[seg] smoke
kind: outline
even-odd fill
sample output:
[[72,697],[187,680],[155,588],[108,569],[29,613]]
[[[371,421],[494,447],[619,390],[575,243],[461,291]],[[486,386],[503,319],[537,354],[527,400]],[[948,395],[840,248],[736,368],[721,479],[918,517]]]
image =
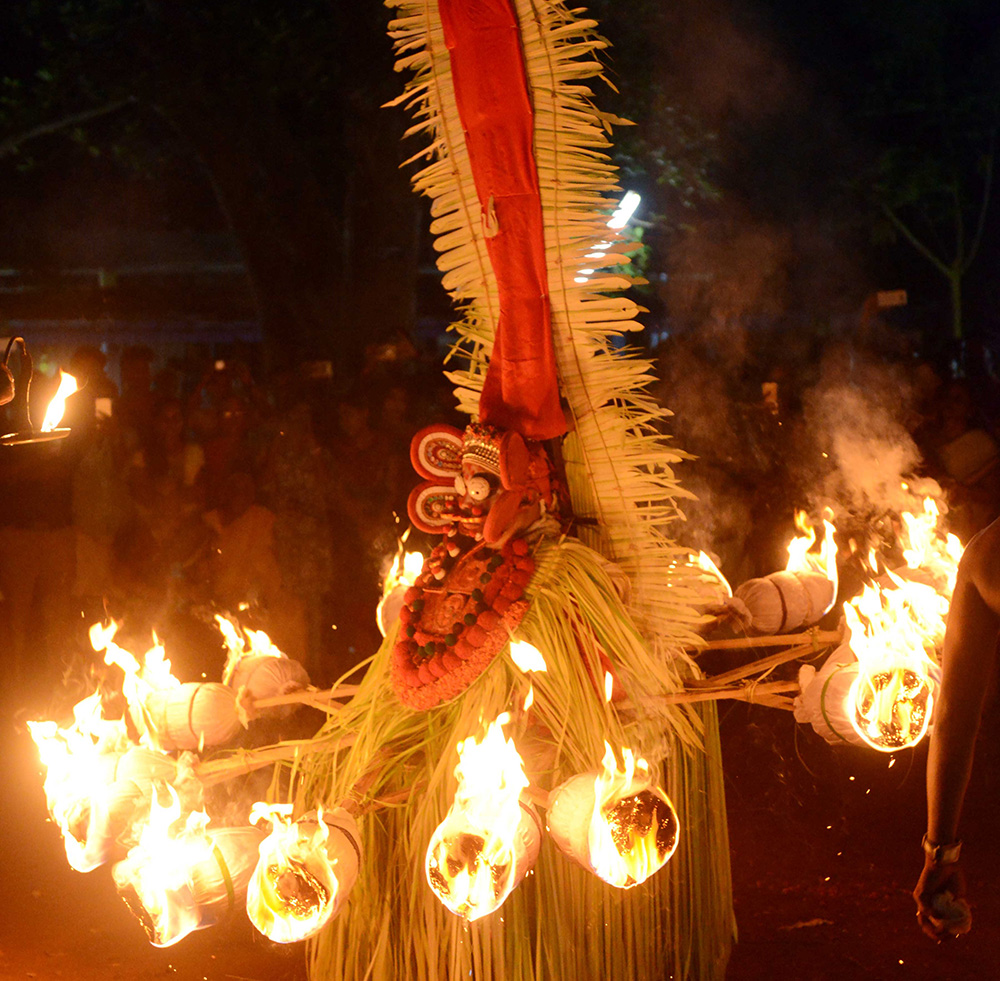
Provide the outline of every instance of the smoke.
[[923,459],[906,425],[914,400],[914,386],[904,369],[872,360],[862,361],[846,347],[834,350],[824,359],[820,381],[803,395],[803,438],[813,451],[803,457],[803,483],[809,479],[809,468],[815,468],[817,501],[834,503],[835,509],[862,517],[913,508],[913,495],[902,485],[919,469]]

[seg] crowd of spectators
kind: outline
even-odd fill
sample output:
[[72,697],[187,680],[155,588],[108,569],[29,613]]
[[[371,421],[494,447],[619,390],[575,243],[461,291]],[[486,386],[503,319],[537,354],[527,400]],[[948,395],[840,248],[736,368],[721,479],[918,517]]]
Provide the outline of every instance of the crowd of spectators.
[[[369,364],[351,388],[338,388],[323,362],[281,372],[261,384],[242,361],[208,361],[192,372],[187,365],[160,366],[148,347],[126,348],[113,368],[99,349],[84,345],[63,366],[76,377],[81,389],[69,399],[63,424],[72,430],[65,440],[4,448],[0,453],[0,651],[4,686],[60,668],[60,654],[78,645],[89,624],[111,615],[140,652],[150,646],[154,629],[186,681],[215,670],[221,642],[212,621],[215,612],[235,614],[245,626],[264,629],[281,649],[305,663],[315,683],[327,683],[375,651],[379,638],[374,618],[381,576],[405,526],[405,497],[415,478],[409,467],[409,438],[419,426],[447,414],[447,393],[438,366],[424,371],[418,361]],[[33,389],[40,407],[50,398],[54,382],[37,376]]]

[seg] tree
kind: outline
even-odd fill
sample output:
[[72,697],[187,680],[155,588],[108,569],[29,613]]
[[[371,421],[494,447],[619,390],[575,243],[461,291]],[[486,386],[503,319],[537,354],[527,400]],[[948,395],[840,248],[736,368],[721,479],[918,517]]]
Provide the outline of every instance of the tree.
[[963,283],[980,250],[991,203],[997,129],[1000,118],[1000,35],[987,5],[977,0],[944,3],[939,0],[886,4],[873,13],[873,26],[883,41],[873,65],[874,81],[860,103],[874,149],[861,181],[878,216],[874,227],[877,237],[905,240],[948,281],[953,339],[964,337]]
[[45,136],[62,128],[74,134],[89,123],[85,141],[95,152],[148,138],[151,131],[196,159],[242,249],[265,331],[275,350],[324,352],[351,361],[371,335],[407,327],[412,323],[417,225],[415,206],[404,175],[400,174],[402,120],[379,107],[396,92],[383,9],[372,3],[331,4],[326,0],[212,0],[190,5],[158,0],[68,0],[57,5],[40,0],[13,0],[0,13],[8,53],[0,112],[0,154],[20,164]]

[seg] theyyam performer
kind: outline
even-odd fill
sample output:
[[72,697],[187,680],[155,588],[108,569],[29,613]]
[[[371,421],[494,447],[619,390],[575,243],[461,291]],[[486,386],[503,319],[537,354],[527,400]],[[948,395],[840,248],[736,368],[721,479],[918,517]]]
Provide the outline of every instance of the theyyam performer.
[[432,227],[444,283],[462,312],[450,378],[470,423],[464,431],[441,425],[415,434],[411,455],[419,482],[409,500],[413,524],[440,537],[354,696],[325,726],[322,752],[306,753],[289,772],[293,814],[343,807],[356,818],[361,862],[353,889],[308,949],[315,979],[723,978],[733,928],[727,835],[715,712],[710,703],[674,705],[666,697],[699,671],[683,650],[697,646],[698,608],[707,587],[669,537],[682,492],[671,469],[683,456],[656,432],[664,412],[646,392],[651,365],[619,344],[638,329],[636,304],[617,293],[628,286],[626,245],[607,226],[617,186],[606,137],[615,121],[594,108],[589,82],[602,74],[597,26],[557,2],[518,0],[393,0],[392,38],[407,85],[399,101],[416,119],[411,132],[429,140],[414,187],[432,200]]

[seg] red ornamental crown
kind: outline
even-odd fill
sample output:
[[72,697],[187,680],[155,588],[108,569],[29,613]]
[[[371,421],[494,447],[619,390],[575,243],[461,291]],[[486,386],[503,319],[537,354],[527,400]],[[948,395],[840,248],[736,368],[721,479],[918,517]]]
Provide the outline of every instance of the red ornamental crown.
[[463,463],[471,463],[476,471],[494,474],[500,479],[501,490],[490,510],[496,512],[491,522],[488,516],[482,531],[487,542],[499,540],[508,525],[523,507],[542,501],[551,509],[553,502],[551,468],[544,450],[539,443],[528,443],[520,434],[481,423],[472,423],[463,432],[454,427],[441,425],[428,427],[416,434],[411,443],[411,461],[417,473],[426,479],[411,492],[408,503],[409,520],[420,530],[431,533],[444,533],[459,517],[460,498],[453,479],[461,473]]

